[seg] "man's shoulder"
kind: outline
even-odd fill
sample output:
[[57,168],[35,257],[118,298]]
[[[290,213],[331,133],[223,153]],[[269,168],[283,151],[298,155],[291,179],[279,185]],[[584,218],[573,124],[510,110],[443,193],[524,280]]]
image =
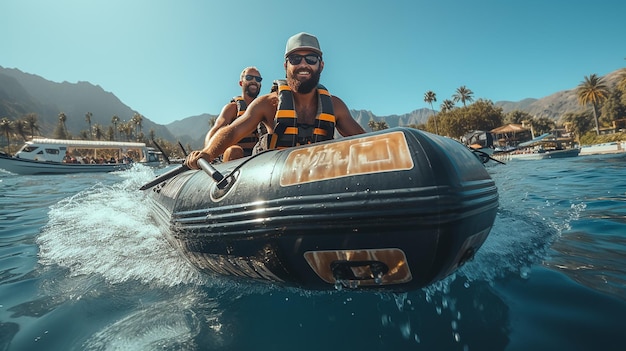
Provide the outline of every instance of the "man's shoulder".
[[277,101],[278,97],[276,93],[270,93],[262,95],[256,98],[253,102],[254,103],[258,105],[263,105],[273,103]]
[[233,117],[237,115],[237,106],[235,102],[230,102],[226,104],[225,104],[222,109],[219,117],[228,118]]

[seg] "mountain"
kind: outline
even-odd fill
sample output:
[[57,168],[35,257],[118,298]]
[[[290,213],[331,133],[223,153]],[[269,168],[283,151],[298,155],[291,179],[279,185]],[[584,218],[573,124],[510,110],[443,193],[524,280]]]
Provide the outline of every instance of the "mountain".
[[204,114],[188,117],[171,123],[166,125],[169,131],[179,139],[177,140],[185,140],[185,143],[191,143],[192,146],[200,147],[204,143],[204,139],[210,127],[209,122],[212,119],[218,117],[216,115]]
[[[73,135],[79,135],[80,131],[88,129],[88,125],[85,118],[86,112],[92,112],[91,125],[99,124],[106,128],[111,125],[112,116],[116,115],[123,121],[129,121],[137,111],[133,110],[124,104],[113,94],[105,91],[99,86],[86,82],[70,83],[66,82],[58,83],[49,81],[39,76],[22,72],[17,69],[4,68],[0,66],[0,116],[16,119],[28,113],[37,113],[42,134],[50,136],[58,123],[58,115],[62,112],[67,116],[66,125],[69,132]],[[156,134],[166,139],[174,139],[174,137],[165,126],[153,122],[144,117],[142,124],[144,133],[148,134],[149,129],[154,129]]]
[[[585,107],[578,104],[576,92],[576,87],[568,90],[560,91],[540,99],[525,99],[518,102],[499,101],[494,104],[502,108],[505,113],[515,110],[520,110],[526,112],[535,117],[545,117],[557,120],[565,113],[589,109],[589,107]],[[616,70],[604,76],[605,84],[612,90],[618,83],[620,70]]]

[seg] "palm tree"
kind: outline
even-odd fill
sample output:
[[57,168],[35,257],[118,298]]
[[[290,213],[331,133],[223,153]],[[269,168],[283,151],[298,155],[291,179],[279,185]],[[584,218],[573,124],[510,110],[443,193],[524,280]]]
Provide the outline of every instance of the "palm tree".
[[109,125],[106,132],[106,140],[113,141],[117,140],[115,138],[116,131],[113,127],[113,126]]
[[442,112],[447,112],[453,109],[454,107],[454,103],[452,100],[446,99],[442,102],[440,108]]
[[67,135],[67,131],[66,124],[67,116],[62,112],[58,114],[59,122],[61,123],[63,130],[65,134],[66,135]]
[[13,122],[6,117],[3,117],[0,121],[0,130],[4,133],[7,140],[7,152],[10,153],[10,135],[13,131]]
[[591,74],[590,76],[585,76],[583,82],[576,88],[577,97],[579,104],[582,105],[592,104],[594,116],[596,133],[600,134],[599,128],[598,107],[600,104],[608,98],[609,90],[604,81],[603,77],[599,77],[595,74]]
[[120,124],[119,129],[125,136],[126,134],[126,141],[130,141],[133,131],[133,127],[130,121],[129,123],[124,123]]
[[465,108],[467,102],[472,102],[473,100],[472,96],[473,92],[469,89],[464,86],[460,86],[462,87],[457,88],[456,93],[452,96],[454,102],[459,102],[460,100],[463,104]]
[[25,115],[24,119],[27,125],[31,132],[31,138],[35,136],[34,135],[35,131],[39,131],[40,129],[37,123],[38,117],[36,113],[29,113]]
[[113,115],[115,116],[112,116],[111,122],[114,126],[114,139],[115,141],[115,136],[117,133],[118,127],[119,121],[120,123],[120,119],[117,115]]
[[104,134],[102,127],[100,124],[96,123],[93,127],[93,131],[92,135],[94,135],[96,139],[97,140],[101,140]]
[[93,136],[92,130],[91,117],[94,115],[90,112],[87,112],[85,116],[85,119],[89,126],[89,130],[90,140]]
[[26,129],[27,125],[26,122],[18,119],[19,120],[14,121],[13,124],[14,133],[20,136],[21,136],[24,141],[28,140],[27,136],[25,135],[27,134]]
[[370,129],[370,130],[374,131],[376,127],[376,121],[372,119],[368,121],[368,126]]
[[433,112],[433,118],[435,126],[435,133],[438,134],[438,130],[436,117],[432,102],[437,102],[436,95],[433,91],[430,90],[425,93],[424,97],[424,101],[430,105]]
[[142,129],[142,124],[143,116],[137,113],[135,113],[132,118],[131,121],[135,126],[136,129],[135,130],[136,136],[138,139]]

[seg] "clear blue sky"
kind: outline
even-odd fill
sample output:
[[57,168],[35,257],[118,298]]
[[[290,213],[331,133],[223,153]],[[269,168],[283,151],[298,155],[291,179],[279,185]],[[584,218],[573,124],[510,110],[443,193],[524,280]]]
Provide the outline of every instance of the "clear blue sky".
[[284,77],[283,60],[285,42],[290,35],[303,31],[317,35],[324,53],[325,67],[321,80],[331,93],[342,98],[351,109],[369,110],[380,116],[406,113],[429,106],[422,99],[428,89],[436,93],[436,109],[462,85],[472,90],[476,99],[518,101],[527,98],[541,98],[561,90],[574,88],[590,74],[604,75],[626,66],[626,5],[623,1],[541,0],[477,0],[473,1],[431,0],[378,1],[350,0],[281,1],[275,0],[1,0],[0,5],[0,66],[17,69],[57,82],[87,81],[115,94],[121,101],[151,120],[163,124],[204,113],[217,115],[231,97],[239,94],[238,77],[244,66],[257,66],[264,78],[262,93],[269,92],[272,80]]

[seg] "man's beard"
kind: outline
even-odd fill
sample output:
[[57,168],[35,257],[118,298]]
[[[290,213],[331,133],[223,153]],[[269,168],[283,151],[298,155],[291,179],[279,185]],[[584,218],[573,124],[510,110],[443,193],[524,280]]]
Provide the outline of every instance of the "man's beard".
[[259,94],[260,92],[260,88],[257,87],[257,88],[256,92],[251,92],[249,88],[251,86],[247,86],[245,90],[246,95],[252,98],[256,98]]
[[304,81],[300,81],[294,77],[296,75],[295,71],[287,76],[287,82],[292,91],[305,94],[311,92],[315,88],[316,88],[319,82],[321,73],[318,69],[318,71],[310,70],[312,76],[308,80]]

